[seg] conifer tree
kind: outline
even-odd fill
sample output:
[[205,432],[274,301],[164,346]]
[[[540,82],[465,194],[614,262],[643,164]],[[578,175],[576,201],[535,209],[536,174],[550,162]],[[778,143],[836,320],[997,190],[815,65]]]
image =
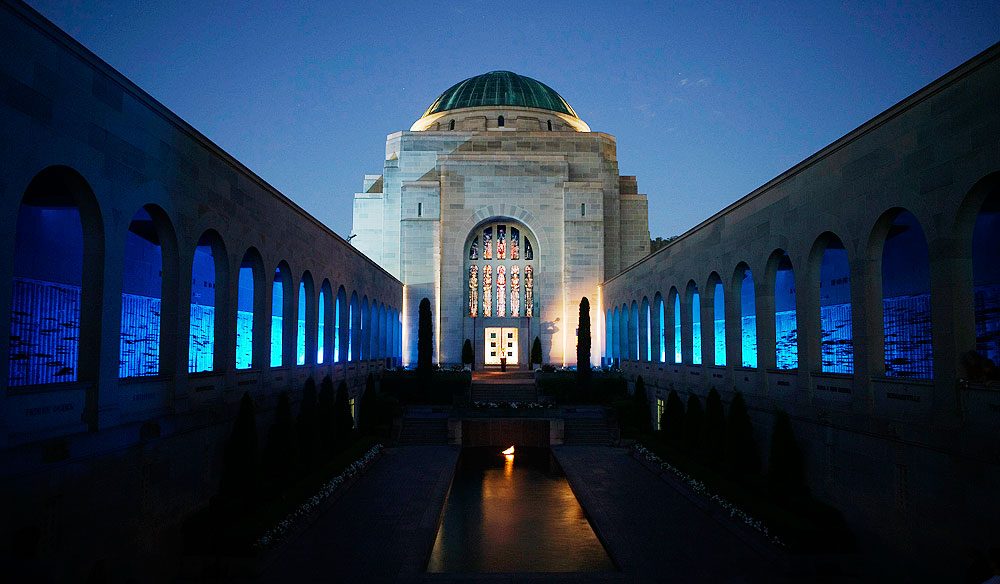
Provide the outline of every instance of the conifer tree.
[[589,382],[591,375],[591,364],[590,360],[592,343],[591,334],[590,311],[590,305],[587,297],[583,297],[580,302],[579,309],[579,315],[577,337],[577,376],[582,385]]
[[778,410],[775,414],[767,474],[768,487],[772,496],[780,498],[805,494],[807,490],[805,482],[803,455],[796,442],[789,416],[785,411]]
[[660,426],[664,436],[667,440],[676,442],[682,439],[683,433],[685,413],[684,406],[675,390],[671,389],[668,396]]
[[425,377],[430,377],[432,366],[433,332],[431,308],[429,299],[424,298],[420,301],[418,313],[418,357],[417,370],[419,374]]
[[706,461],[710,466],[717,467],[723,462],[725,448],[725,416],[722,402],[718,391],[713,386],[709,391],[706,401],[703,447]]
[[741,393],[737,391],[730,405],[726,436],[726,447],[725,451],[726,465],[730,472],[738,477],[756,474],[760,471],[760,460],[753,432],[752,422],[747,410],[746,404]]
[[684,443],[686,448],[691,452],[696,452],[701,448],[704,417],[703,410],[699,399],[696,395],[692,394],[688,398],[684,421]]
[[645,434],[651,431],[651,426],[650,405],[643,378],[641,375],[636,378],[633,396],[633,400],[637,419],[638,428],[639,432]]
[[224,461],[221,484],[221,494],[232,498],[252,497],[256,494],[258,479],[258,441],[255,417],[255,404],[246,391],[241,398],[240,405],[231,436],[227,442],[224,453]]

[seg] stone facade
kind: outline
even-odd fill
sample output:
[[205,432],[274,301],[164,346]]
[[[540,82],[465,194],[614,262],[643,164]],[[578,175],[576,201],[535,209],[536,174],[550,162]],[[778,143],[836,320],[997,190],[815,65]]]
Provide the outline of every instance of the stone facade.
[[[968,551],[996,545],[996,494],[1000,486],[1000,450],[995,433],[1000,424],[1000,396],[995,382],[975,378],[963,354],[983,346],[989,332],[976,332],[991,317],[974,295],[986,281],[972,267],[997,265],[997,248],[973,248],[973,234],[978,216],[995,213],[1000,191],[1000,46],[994,46],[724,209],[604,284],[604,360],[618,362],[631,381],[642,375],[651,399],[664,399],[671,389],[703,398],[715,386],[728,402],[736,391],[742,392],[751,408],[764,461],[776,408],[790,413],[805,459],[811,491],[844,512],[864,551],[894,569],[884,575],[888,580],[941,581],[954,579],[969,561]],[[900,339],[884,327],[890,306],[882,285],[889,272],[929,274],[930,330],[919,342],[928,344],[933,363],[922,375],[894,375],[895,360],[882,350]],[[830,372],[821,313],[829,278],[821,279],[824,252],[835,240],[843,243],[849,269],[835,284],[849,283],[848,308],[853,336],[853,372]],[[784,255],[793,271],[796,367],[782,368],[776,334],[779,292],[775,281]],[[895,266],[882,250],[902,229],[894,222],[905,210],[913,214],[926,239],[927,255]],[[754,321],[742,311],[741,284],[747,269],[752,275]],[[756,367],[746,366],[747,336],[756,339]],[[715,320],[723,321],[724,346],[716,356]],[[694,351],[694,311],[699,313],[700,351]],[[724,292],[723,315],[714,311],[716,289]],[[674,319],[674,296],[680,298],[680,323]],[[680,359],[675,361],[675,340],[680,342]],[[924,326],[924,317],[915,317],[912,326]],[[696,310],[694,290],[701,291]]]
[[[649,239],[646,196],[638,193],[635,177],[619,177],[614,137],[591,131],[577,118],[529,108],[473,107],[447,112],[416,122],[413,130],[387,136],[385,171],[379,180],[366,180],[366,192],[355,194],[353,244],[405,284],[406,305],[404,363],[416,363],[416,309],[424,296],[432,301],[437,363],[460,363],[463,340],[472,339],[478,364],[487,360],[484,327],[517,327],[520,364],[525,365],[533,338],[540,338],[544,363],[575,366],[575,336],[580,298],[587,296],[595,307],[601,281],[649,254]],[[534,246],[534,314],[529,319],[523,309],[517,317],[471,317],[469,306],[469,247],[476,231],[497,222],[522,227]],[[599,313],[592,307],[591,320],[597,322]],[[595,349],[591,362],[598,362],[601,354]]]

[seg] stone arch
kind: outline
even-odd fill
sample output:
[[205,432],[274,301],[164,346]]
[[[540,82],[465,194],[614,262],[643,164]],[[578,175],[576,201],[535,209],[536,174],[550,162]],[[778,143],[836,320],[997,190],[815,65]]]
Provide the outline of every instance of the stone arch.
[[740,333],[736,337],[739,341],[736,354],[739,358],[738,362],[740,367],[753,368],[758,367],[757,301],[753,272],[746,262],[739,262],[734,270],[730,288],[730,292],[736,307],[740,308],[736,312],[740,321],[737,329]]
[[766,315],[766,319],[758,321],[758,330],[765,329],[766,346],[773,344],[773,351],[768,350],[764,353],[766,357],[762,366],[766,368],[775,368],[785,370],[797,370],[799,361],[797,310],[797,299],[794,268],[789,254],[784,249],[778,248],[771,253],[766,264],[764,292],[757,301]]
[[334,309],[334,348],[336,361],[342,363],[348,361],[348,352],[350,344],[350,307],[345,287],[342,285],[338,287]]
[[685,346],[690,348],[690,364],[697,365],[702,365],[702,334],[701,311],[701,296],[697,283],[692,279],[686,284],[684,305],[688,308],[687,315],[684,319],[684,337],[687,341]]
[[157,205],[147,204],[140,208],[132,217],[125,234],[125,247],[123,257],[121,293],[122,302],[119,341],[119,378],[127,378],[171,374],[174,370],[177,345],[169,340],[177,338],[179,269],[179,261],[176,236],[172,223],[164,210]]
[[349,326],[348,359],[351,361],[357,361],[361,360],[361,305],[356,291],[352,291],[349,307]]
[[828,230],[818,236],[810,249],[807,267],[808,298],[814,299],[813,308],[798,315],[803,330],[811,331],[804,343],[815,367],[815,360],[819,360],[819,371],[827,373],[854,374],[854,346],[851,283],[851,266],[848,252],[840,237]]
[[955,265],[952,287],[952,301],[957,308],[954,317],[955,346],[963,352],[974,346],[978,355],[976,359],[964,358],[963,363],[967,380],[983,381],[992,376],[983,370],[985,363],[982,358],[991,359],[995,365],[1000,365],[1000,295],[1000,203],[1000,172],[993,172],[978,180],[968,192],[959,207],[953,232],[957,238],[956,247],[951,254]]
[[647,362],[651,360],[651,342],[650,309],[650,304],[647,296],[643,296],[640,306],[639,313],[639,360]]
[[627,304],[622,304],[618,313],[618,356],[621,361],[627,360],[629,355],[628,347],[629,310]]
[[269,362],[271,367],[279,367],[294,364],[295,332],[295,321],[296,307],[290,267],[285,260],[281,260],[274,271],[271,289],[270,358]]
[[702,314],[706,316],[702,325],[702,340],[707,348],[707,353],[710,358],[710,364],[717,366],[723,366],[727,364],[726,353],[726,313],[725,302],[726,298],[725,287],[720,276],[716,271],[712,271],[708,277],[703,295],[703,309]]
[[192,287],[189,307],[190,313],[188,337],[188,373],[216,371],[224,361],[226,345],[221,332],[226,330],[230,287],[229,276],[229,259],[225,244],[220,234],[215,229],[207,229],[198,239],[192,255]]
[[635,361],[639,361],[639,321],[638,304],[634,299],[631,304],[631,308],[628,333],[629,335],[628,341],[629,359]]
[[270,345],[267,337],[271,327],[266,326],[268,315],[267,307],[268,298],[265,292],[266,280],[262,256],[255,247],[249,247],[240,262],[237,280],[236,333],[236,354],[235,365],[237,369],[259,368],[264,363],[268,363],[268,353]]
[[[104,276],[104,225],[97,199],[89,183],[79,172],[67,166],[58,165],[44,168],[29,181],[19,204],[12,262],[13,285],[9,317],[8,381],[9,386],[38,385],[71,381],[96,382],[99,374]],[[75,335],[54,335],[43,332],[53,328],[47,324],[55,311],[60,311],[62,328],[75,331]],[[43,210],[50,211],[49,217],[60,216],[61,221],[53,221],[44,229],[40,224]],[[42,268],[48,273],[37,273]]]
[[296,332],[295,337],[296,341],[295,362],[297,366],[316,363],[316,337],[312,332],[317,321],[317,307],[315,285],[311,272],[307,269],[301,276],[296,292],[297,299],[296,306]]
[[866,300],[866,314],[870,314],[867,331],[871,340],[870,369],[874,374],[883,373],[888,377],[933,379],[933,332],[931,327],[930,260],[928,244],[925,232],[916,216],[910,211],[901,207],[895,207],[884,212],[875,223],[869,236],[867,274],[871,285],[867,287],[870,296]]
[[655,326],[653,360],[657,362],[664,362],[666,358],[665,356],[666,346],[666,318],[665,307],[662,292],[658,291],[654,294],[653,307]]
[[677,364],[682,363],[683,347],[681,329],[682,318],[680,304],[680,296],[677,288],[672,286],[668,292],[668,300],[666,309],[668,316],[668,321],[670,324],[667,328],[667,349],[669,362]]
[[336,302],[329,279],[324,278],[320,287],[320,291],[317,303],[317,328],[316,341],[317,345],[316,360],[317,364],[327,364],[333,362],[335,358],[334,348],[335,344],[334,338],[335,330],[332,325],[335,320],[334,307]]
[[360,307],[360,313],[359,360],[364,361],[371,359],[370,349],[371,351],[371,332],[372,328],[371,317],[371,306],[367,295],[363,295]]

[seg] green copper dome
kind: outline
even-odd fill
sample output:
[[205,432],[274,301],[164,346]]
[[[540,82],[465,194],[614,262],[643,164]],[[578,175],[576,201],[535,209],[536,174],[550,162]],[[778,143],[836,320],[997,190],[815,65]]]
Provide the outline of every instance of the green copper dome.
[[543,109],[568,115],[578,119],[576,112],[556,91],[537,80],[508,71],[493,71],[464,80],[451,87],[435,100],[422,116],[424,117],[437,113],[463,108],[490,106],[510,106]]

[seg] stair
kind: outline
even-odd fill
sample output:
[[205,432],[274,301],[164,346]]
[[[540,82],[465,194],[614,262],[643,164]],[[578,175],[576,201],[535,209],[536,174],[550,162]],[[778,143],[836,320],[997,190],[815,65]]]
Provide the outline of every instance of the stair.
[[607,420],[603,417],[566,417],[564,423],[564,444],[597,444],[606,445],[612,443],[613,436]]
[[516,371],[501,372],[494,370],[487,370],[474,372],[471,390],[471,400],[476,401],[509,402],[533,402],[538,401],[538,394],[535,384],[533,371]]
[[448,421],[447,417],[423,418],[403,418],[398,444],[420,445],[437,444],[448,444]]

